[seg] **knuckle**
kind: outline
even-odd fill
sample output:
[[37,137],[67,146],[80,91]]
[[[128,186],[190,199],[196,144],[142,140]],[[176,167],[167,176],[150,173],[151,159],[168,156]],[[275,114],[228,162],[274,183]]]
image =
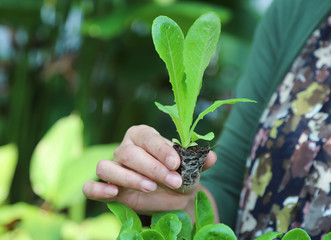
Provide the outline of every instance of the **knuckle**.
[[123,147],[119,157],[119,161],[122,163],[127,163],[132,157],[133,155],[134,157],[134,152],[133,145],[129,144],[131,145],[125,145],[127,146]]
[[113,153],[114,160],[119,159],[120,158],[120,154],[121,150],[119,149],[121,149],[121,145],[117,147],[116,147]]
[[108,165],[108,160],[102,160],[97,163],[96,171],[96,175],[100,178],[102,178],[104,170],[103,172],[103,170],[106,165],[107,163]]
[[166,177],[167,173],[167,171],[166,171],[164,166],[160,164],[156,164],[152,166],[152,172],[151,170],[152,178],[155,179],[162,179]]

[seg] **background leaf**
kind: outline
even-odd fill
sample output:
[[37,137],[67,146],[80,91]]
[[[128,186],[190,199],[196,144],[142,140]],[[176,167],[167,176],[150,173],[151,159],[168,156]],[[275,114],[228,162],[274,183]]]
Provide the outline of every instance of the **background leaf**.
[[75,159],[69,163],[65,165],[61,172],[61,176],[59,179],[56,198],[53,199],[55,206],[59,209],[84,201],[86,198],[82,192],[82,187],[85,182],[91,180],[96,180],[98,179],[95,173],[97,164],[100,160],[104,159],[113,160],[113,152],[118,145],[119,144],[115,143],[111,144],[97,145],[91,146],[85,149],[81,156]]
[[58,198],[59,186],[62,170],[81,155],[83,150],[83,124],[80,118],[76,115],[71,115],[61,119],[54,124],[37,145],[32,157],[30,169],[30,177],[33,189],[37,194],[46,200],[51,202]]
[[197,232],[204,226],[209,224],[213,224],[214,222],[215,215],[213,211],[212,206],[209,200],[207,195],[202,191],[198,191],[196,196],[195,199],[195,204],[194,206],[196,223],[195,221],[196,231]]
[[5,201],[9,193],[10,188],[12,180],[15,170],[17,162],[18,155],[17,151],[17,147],[13,144],[9,144],[0,147],[0,205]]

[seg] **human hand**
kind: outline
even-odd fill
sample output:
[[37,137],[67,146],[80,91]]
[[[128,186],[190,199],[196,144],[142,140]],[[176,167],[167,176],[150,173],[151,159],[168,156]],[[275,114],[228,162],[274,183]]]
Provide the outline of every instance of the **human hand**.
[[[164,138],[154,129],[146,125],[132,126],[126,133],[121,145],[114,151],[114,161],[102,160],[98,163],[96,172],[98,177],[105,182],[98,182],[90,181],[85,183],[83,187],[83,191],[86,197],[91,199],[109,202],[114,201],[119,201],[127,205],[139,213],[144,214],[151,214],[155,212],[177,209],[182,209],[191,212],[196,191],[203,188],[198,184],[194,190],[189,193],[181,193],[175,190],[181,186],[182,182],[181,176],[175,171],[180,165],[180,158],[173,146],[172,142]],[[216,154],[211,150],[207,156],[203,171],[209,168],[216,162]]]

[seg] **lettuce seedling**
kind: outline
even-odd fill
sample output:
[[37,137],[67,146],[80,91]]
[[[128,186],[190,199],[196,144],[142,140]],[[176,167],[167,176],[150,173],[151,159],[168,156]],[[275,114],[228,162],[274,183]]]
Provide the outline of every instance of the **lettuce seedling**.
[[[152,215],[150,228],[147,226],[143,227],[139,217],[130,207],[118,202],[112,202],[107,204],[110,210],[118,219],[122,225],[120,232],[117,238],[119,240],[125,239],[144,240],[175,240],[179,239],[184,240],[195,240],[218,239],[237,240],[236,235],[230,227],[224,224],[220,223],[215,224],[214,221],[215,216],[212,207],[211,203],[207,195],[202,191],[198,191],[194,203],[194,207],[195,223],[193,224],[189,215],[184,210],[175,210],[155,213]],[[275,239],[288,240],[312,240],[304,229],[296,228],[285,233],[275,232],[268,232],[254,239],[259,240],[271,240]],[[331,232],[323,236],[322,240],[331,240]]]
[[200,113],[193,124],[193,117],[197,99],[202,85],[203,74],[208,65],[217,45],[219,39],[221,28],[220,18],[214,13],[207,13],[198,18],[190,28],[185,38],[180,27],[171,18],[164,16],[159,16],[153,21],[152,30],[152,37],[155,48],[161,59],[165,62],[169,75],[169,80],[172,86],[175,104],[171,106],[165,106],[157,102],[154,104],[162,111],[170,115],[175,125],[179,136],[179,140],[173,139],[174,142],[185,148],[196,145],[196,141],[200,139],[210,141],[215,137],[213,132],[203,135],[196,133],[195,129],[199,121],[207,114],[224,104],[233,104],[239,102],[256,102],[249,99],[241,98],[216,101],[204,111]]

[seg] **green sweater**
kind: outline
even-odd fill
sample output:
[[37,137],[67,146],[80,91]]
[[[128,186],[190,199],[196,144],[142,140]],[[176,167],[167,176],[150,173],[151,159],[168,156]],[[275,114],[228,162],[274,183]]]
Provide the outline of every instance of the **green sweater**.
[[281,82],[309,36],[327,16],[331,10],[331,0],[274,0],[257,29],[246,71],[239,83],[237,87],[236,97],[246,97],[258,101],[258,104],[248,103],[239,103],[235,104],[225,125],[219,140],[219,144],[214,150],[218,156],[218,160],[214,166],[203,174],[201,180],[202,184],[210,190],[214,196],[217,203],[221,221],[234,229],[237,213],[240,193],[243,185],[246,161],[250,153],[260,117],[274,91]]

